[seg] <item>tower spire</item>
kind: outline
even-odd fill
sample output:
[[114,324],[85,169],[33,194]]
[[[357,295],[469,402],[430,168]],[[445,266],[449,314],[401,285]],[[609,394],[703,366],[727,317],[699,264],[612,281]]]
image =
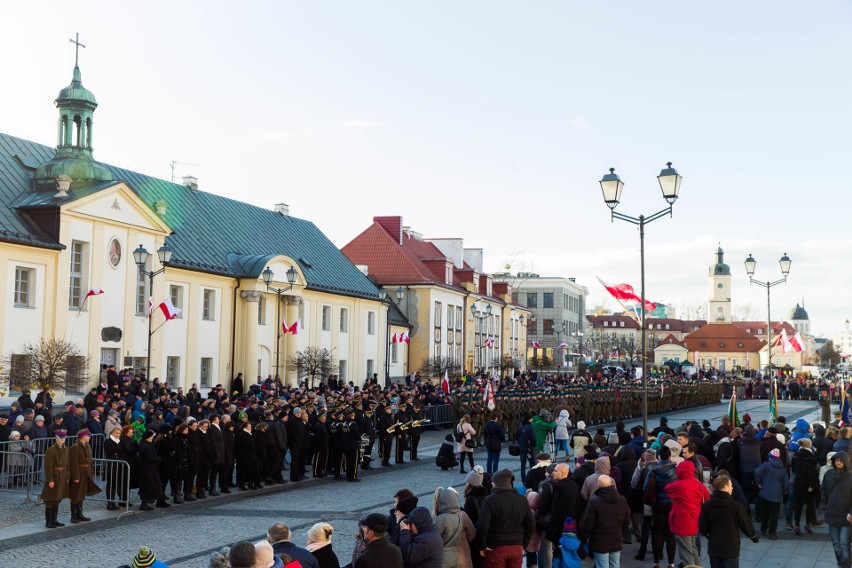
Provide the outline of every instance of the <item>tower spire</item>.
[[81,47],[86,48],[86,45],[79,42],[79,31],[74,35],[76,35],[76,39],[69,39],[69,43],[70,42],[75,44],[75,68],[79,67],[79,48]]

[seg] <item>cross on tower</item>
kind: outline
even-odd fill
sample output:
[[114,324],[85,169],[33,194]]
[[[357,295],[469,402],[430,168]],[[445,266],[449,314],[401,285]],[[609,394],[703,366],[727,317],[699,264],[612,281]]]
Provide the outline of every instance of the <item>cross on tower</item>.
[[75,44],[75,67],[78,67],[79,51],[80,47],[86,48],[87,47],[79,42],[79,33],[76,33],[76,39],[69,39],[70,42]]

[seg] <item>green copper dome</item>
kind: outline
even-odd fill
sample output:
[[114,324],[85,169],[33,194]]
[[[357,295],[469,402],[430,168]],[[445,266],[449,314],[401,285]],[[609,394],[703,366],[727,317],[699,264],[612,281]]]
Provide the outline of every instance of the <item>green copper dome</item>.
[[83,86],[81,80],[81,75],[79,67],[75,66],[71,83],[60,91],[55,102],[58,106],[70,103],[82,103],[86,106],[91,106],[91,110],[97,107],[97,102],[94,94]]
[[808,314],[804,307],[800,306],[797,302],[795,309],[794,307],[789,313],[788,320],[809,320]]
[[721,276],[730,276],[730,267],[724,263],[724,252],[721,247],[718,247],[716,254],[717,260],[715,265],[711,267],[711,271],[712,275]]

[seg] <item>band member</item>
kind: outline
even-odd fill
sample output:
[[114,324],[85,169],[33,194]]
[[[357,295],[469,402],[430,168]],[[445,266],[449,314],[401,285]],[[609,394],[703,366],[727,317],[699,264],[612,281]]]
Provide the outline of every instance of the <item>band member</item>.
[[341,480],[341,464],[343,457],[341,446],[342,412],[339,410],[332,411],[331,422],[329,428],[329,455],[327,464],[330,468],[335,480]]
[[327,417],[323,411],[318,416],[316,421],[313,426],[313,446],[314,450],[313,477],[318,478],[326,477],[326,470],[329,452],[329,435],[326,427]]
[[368,406],[364,412],[364,414],[359,422],[359,430],[361,431],[362,437],[366,435],[369,441],[369,442],[365,448],[362,460],[362,469],[367,470],[371,469],[370,465],[371,461],[371,457],[376,435],[376,430],[374,424],[374,412],[373,408]]
[[77,432],[77,443],[69,451],[70,483],[68,493],[71,500],[71,520],[73,524],[92,520],[83,515],[83,503],[86,497],[95,495],[101,491],[94,480],[92,449],[89,443],[90,439],[90,431],[85,428]]
[[361,481],[357,477],[358,459],[357,459],[361,434],[355,419],[356,413],[355,408],[349,408],[346,413],[346,420],[343,421],[341,429],[341,449],[343,454],[345,466],[347,481],[352,482]]
[[399,407],[395,420],[399,425],[396,429],[396,447],[395,464],[405,464],[404,457],[407,441],[408,443],[408,432],[410,425],[409,411],[405,402],[400,402]]
[[408,431],[409,433],[409,458],[413,461],[420,461],[417,455],[417,451],[420,440],[422,425],[425,421],[423,412],[418,401],[414,401],[412,409],[409,414],[409,417],[412,422],[411,426]]
[[382,466],[387,467],[391,466],[390,460],[393,441],[395,436],[396,425],[391,405],[386,405],[377,419],[377,428],[380,444],[379,448],[381,461]]
[[68,497],[69,473],[69,450],[65,445],[66,431],[58,428],[55,432],[55,442],[46,452],[44,460],[44,485],[40,497],[45,503],[45,528],[57,528],[66,525],[57,521],[58,508],[62,500]]

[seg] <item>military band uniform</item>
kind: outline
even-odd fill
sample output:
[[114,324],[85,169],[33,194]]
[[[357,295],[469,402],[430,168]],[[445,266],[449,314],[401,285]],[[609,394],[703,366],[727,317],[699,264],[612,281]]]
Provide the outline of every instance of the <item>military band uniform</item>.
[[396,429],[396,441],[395,464],[402,464],[406,463],[404,459],[406,446],[408,441],[408,430],[410,426],[410,419],[409,412],[405,403],[401,403],[400,408],[395,417],[395,422],[400,424]]
[[319,418],[313,425],[313,435],[314,457],[312,474],[314,478],[321,478],[326,476],[326,471],[329,453],[329,433],[326,427],[326,418]]
[[390,407],[386,405],[377,418],[377,429],[380,445],[379,445],[381,464],[386,467],[390,466],[390,459],[393,441],[396,429],[394,426],[395,422],[393,414],[389,411]]
[[422,426],[420,425],[424,419],[424,414],[421,408],[416,403],[409,414],[409,418],[412,420],[412,424],[409,429],[409,459],[413,461],[419,461],[417,452],[420,441]]
[[340,436],[341,438],[341,445],[344,461],[347,481],[360,481],[357,477],[359,443],[361,435],[356,421],[354,413],[350,413],[342,424]]

